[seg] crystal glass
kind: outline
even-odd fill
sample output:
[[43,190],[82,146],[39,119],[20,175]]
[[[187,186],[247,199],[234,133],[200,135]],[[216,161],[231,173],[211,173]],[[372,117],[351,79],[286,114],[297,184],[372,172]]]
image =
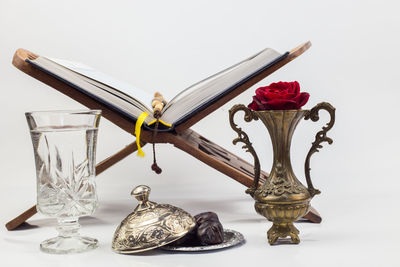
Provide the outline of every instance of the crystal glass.
[[78,221],[79,217],[93,214],[98,204],[95,181],[95,159],[98,127],[102,111],[96,110],[84,110],[82,111],[55,111],[29,112],[25,114],[30,130],[35,159],[37,182],[37,210],[44,215],[58,218],[58,236],[44,241],[39,245],[42,251],[50,253],[62,254],[80,252],[96,248],[98,243],[97,239],[81,236],[78,232],[80,228]]

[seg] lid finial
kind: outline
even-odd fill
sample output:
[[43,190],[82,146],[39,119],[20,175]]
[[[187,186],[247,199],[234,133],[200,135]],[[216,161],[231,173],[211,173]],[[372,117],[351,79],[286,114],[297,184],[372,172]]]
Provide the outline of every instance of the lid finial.
[[151,191],[150,187],[149,187],[145,185],[140,185],[138,186],[137,186],[132,190],[131,195],[135,197],[140,203],[146,203],[148,200],[149,195]]

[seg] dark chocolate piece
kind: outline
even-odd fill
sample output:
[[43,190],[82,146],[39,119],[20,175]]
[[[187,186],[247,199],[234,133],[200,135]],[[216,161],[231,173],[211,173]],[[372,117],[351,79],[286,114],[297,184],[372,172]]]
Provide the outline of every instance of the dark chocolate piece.
[[198,214],[194,216],[194,217],[196,221],[197,225],[201,225],[204,221],[214,221],[219,222],[219,220],[217,214],[213,212],[204,212],[199,214]]
[[217,214],[213,212],[204,212],[194,216],[196,221],[196,225],[194,229],[178,240],[172,243],[173,245],[178,246],[197,246],[219,244],[224,241],[224,236],[223,227],[218,218]]
[[197,237],[197,224],[196,227],[191,231],[181,238],[173,242],[172,245],[179,246],[199,246],[200,244],[200,243]]
[[204,222],[200,225],[199,226],[197,230],[197,237],[198,237],[201,244],[202,245],[208,245],[219,244],[223,242],[224,241],[224,237],[223,228],[221,223],[216,221],[207,221],[205,222]]

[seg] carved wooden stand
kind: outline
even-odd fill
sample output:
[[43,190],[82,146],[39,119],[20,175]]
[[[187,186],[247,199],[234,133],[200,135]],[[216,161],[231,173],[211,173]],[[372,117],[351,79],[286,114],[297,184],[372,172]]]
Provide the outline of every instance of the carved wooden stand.
[[[308,42],[292,50],[287,57],[257,75],[208,107],[202,111],[193,116],[185,122],[176,127],[174,133],[167,133],[159,132],[154,140],[155,143],[169,143],[184,151],[213,168],[223,173],[249,188],[253,184],[254,170],[253,165],[247,162],[190,129],[190,127],[256,83],[294,59],[300,55],[310,47],[312,43]],[[84,105],[90,109],[101,109],[103,118],[104,117],[122,129],[132,134],[134,122],[114,110],[82,93],[74,88],[27,63],[25,59],[33,59],[38,56],[24,49],[18,49],[14,55],[12,64],[25,73],[46,84]],[[96,167],[96,171],[97,175],[104,171],[130,154],[138,150],[136,144],[132,143],[120,151],[99,163]],[[36,213],[36,206],[34,206],[6,224],[7,230],[13,230],[24,222]],[[152,132],[144,130],[141,134],[141,144],[144,145],[153,141],[153,136]],[[321,221],[320,215],[312,208],[309,213],[304,218],[312,222],[317,223]],[[263,171],[260,179],[264,179],[269,175]]]

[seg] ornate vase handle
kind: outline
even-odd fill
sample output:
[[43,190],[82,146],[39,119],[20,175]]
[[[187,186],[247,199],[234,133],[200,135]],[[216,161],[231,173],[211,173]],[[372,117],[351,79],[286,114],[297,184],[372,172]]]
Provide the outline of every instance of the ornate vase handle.
[[311,168],[310,167],[310,159],[313,154],[319,151],[322,147],[321,143],[326,142],[329,144],[332,144],[333,140],[327,136],[327,132],[333,127],[335,120],[335,108],[330,104],[326,102],[323,102],[318,104],[309,111],[305,115],[304,119],[306,120],[310,119],[315,122],[319,120],[319,111],[322,109],[326,110],[330,115],[330,121],[324,126],[323,126],[321,131],[317,132],[315,139],[307,155],[305,162],[305,175],[309,193],[311,194],[311,198],[317,194],[320,194],[320,190],[314,188],[311,180],[310,173]]
[[257,115],[249,109],[243,104],[237,104],[232,107],[229,111],[229,118],[231,127],[239,136],[232,141],[235,146],[239,142],[245,143],[242,148],[251,153],[254,159],[254,180],[252,186],[245,191],[253,197],[254,193],[258,187],[260,175],[260,166],[259,159],[251,143],[247,134],[239,127],[237,125],[234,121],[234,117],[237,111],[244,111],[244,120],[247,122],[251,122],[254,118],[254,120],[258,120]]

